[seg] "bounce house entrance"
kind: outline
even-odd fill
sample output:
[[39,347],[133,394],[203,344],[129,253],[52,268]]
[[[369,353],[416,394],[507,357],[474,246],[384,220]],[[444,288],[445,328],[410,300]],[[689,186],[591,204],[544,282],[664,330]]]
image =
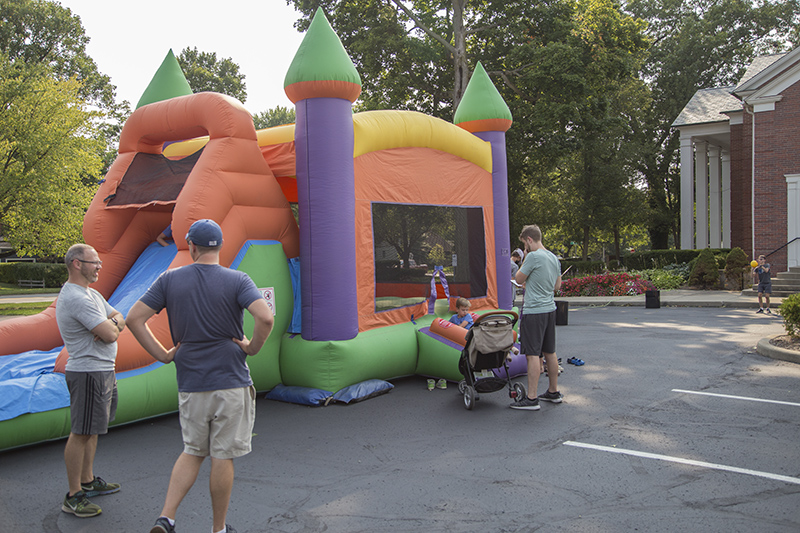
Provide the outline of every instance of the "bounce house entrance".
[[443,266],[452,297],[472,298],[486,296],[487,291],[485,233],[483,219],[483,209],[478,207],[462,207],[373,203],[372,210],[376,287],[376,312],[417,304],[426,300],[429,296],[431,279],[435,266]]

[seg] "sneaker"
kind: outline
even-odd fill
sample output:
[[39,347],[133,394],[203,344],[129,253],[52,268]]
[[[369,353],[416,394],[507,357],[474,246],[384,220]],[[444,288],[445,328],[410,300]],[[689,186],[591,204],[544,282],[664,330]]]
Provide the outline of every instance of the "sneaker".
[[[558,375],[562,375],[560,374],[563,373],[564,370],[563,365],[562,367],[559,363],[558,368]],[[544,373],[545,374],[543,375],[548,376],[548,372],[545,368]],[[560,359],[559,360],[560,362]]]
[[115,493],[120,490],[120,485],[115,483],[108,483],[101,478],[96,476],[93,481],[87,484],[81,483],[81,488],[88,498],[100,495],[105,495]]
[[226,523],[226,533],[237,533],[237,532],[231,525]]
[[765,313],[769,314],[773,314],[772,313],[770,309],[771,308],[766,308],[765,311]]
[[757,310],[756,313],[756,314],[763,313],[764,313],[764,309],[763,308],[759,308],[758,312]]
[[530,410],[539,410],[540,408],[539,402],[538,398],[532,399],[526,397],[510,405],[511,409]]
[[98,516],[102,511],[99,506],[90,502],[83,491],[79,491],[69,498],[69,491],[66,495],[62,507],[62,511],[73,514],[76,516],[82,518]]
[[157,519],[153,527],[151,528],[150,533],[175,533],[175,529],[173,525],[172,526],[167,518],[162,516]]
[[554,403],[562,403],[563,397],[560,392],[556,391],[557,392],[552,392],[548,391],[538,396],[538,399],[545,401],[548,401]]
[[428,379],[427,382],[427,387],[429,391],[432,391],[434,388],[436,383],[434,379]]
[[447,387],[447,383],[445,379],[439,379],[436,383],[435,387],[438,389],[446,389]]

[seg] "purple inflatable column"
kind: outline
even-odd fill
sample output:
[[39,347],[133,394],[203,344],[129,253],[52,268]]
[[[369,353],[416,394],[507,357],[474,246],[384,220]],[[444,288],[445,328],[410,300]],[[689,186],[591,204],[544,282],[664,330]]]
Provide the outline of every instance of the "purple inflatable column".
[[299,220],[302,330],[302,339],[317,341],[353,339],[358,333],[357,296],[355,256],[354,133],[351,104],[360,95],[361,83],[359,75],[321,10],[318,10],[287,74],[284,85],[286,93],[296,105],[295,141]]
[[497,282],[498,306],[502,309],[511,309],[513,305],[513,291],[511,283],[510,244],[510,229],[508,211],[508,185],[505,134],[513,122],[510,111],[479,61],[454,116],[454,123],[484,140],[491,143],[492,153],[492,180],[495,239],[495,257],[497,272]]
[[510,248],[509,244],[510,226],[508,212],[508,189],[505,133],[501,131],[473,132],[477,137],[491,143],[492,153],[492,180],[495,238],[495,256],[497,268],[498,292],[498,304],[500,309],[512,309],[514,296],[511,281]]

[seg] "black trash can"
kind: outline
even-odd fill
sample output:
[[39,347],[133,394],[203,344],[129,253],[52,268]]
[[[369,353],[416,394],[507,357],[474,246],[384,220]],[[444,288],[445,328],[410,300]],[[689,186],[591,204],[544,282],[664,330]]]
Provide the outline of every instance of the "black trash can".
[[660,308],[660,290],[646,290],[645,295],[645,308]]
[[556,312],[556,325],[568,325],[568,315],[569,301],[555,301],[557,307]]

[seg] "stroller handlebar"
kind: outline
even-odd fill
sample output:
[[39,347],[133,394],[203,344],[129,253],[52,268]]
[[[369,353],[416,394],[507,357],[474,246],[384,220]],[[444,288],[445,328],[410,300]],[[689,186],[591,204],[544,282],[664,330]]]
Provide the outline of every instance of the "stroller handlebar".
[[480,323],[484,320],[494,317],[502,317],[509,318],[512,322],[512,327],[518,321],[519,317],[518,313],[514,311],[507,310],[502,310],[498,311],[492,311],[487,313],[480,316],[474,321],[474,326]]

